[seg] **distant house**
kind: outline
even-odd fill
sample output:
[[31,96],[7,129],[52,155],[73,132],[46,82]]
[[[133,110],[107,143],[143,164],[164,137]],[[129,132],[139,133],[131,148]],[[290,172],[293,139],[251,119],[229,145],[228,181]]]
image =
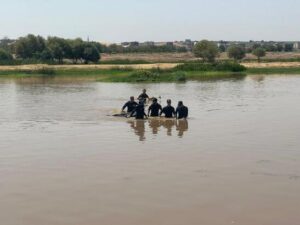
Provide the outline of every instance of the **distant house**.
[[130,47],[138,47],[139,46],[139,42],[135,41],[134,42],[130,42]]
[[293,45],[293,49],[296,50],[300,50],[300,42],[295,42]]
[[139,46],[154,46],[155,44],[155,42],[151,41],[147,41],[139,44],[141,45]]

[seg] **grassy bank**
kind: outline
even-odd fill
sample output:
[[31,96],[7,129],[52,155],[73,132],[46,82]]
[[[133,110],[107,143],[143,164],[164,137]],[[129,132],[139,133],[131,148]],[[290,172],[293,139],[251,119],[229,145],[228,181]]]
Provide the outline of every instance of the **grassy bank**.
[[20,78],[29,77],[70,77],[68,78],[77,77],[85,77],[91,80],[106,82],[182,82],[190,80],[206,80],[230,78],[241,78],[248,74],[300,74],[300,67],[296,67],[272,68],[273,67],[265,68],[246,68],[238,64],[230,62],[214,63],[205,63],[194,62],[177,65],[175,68],[169,69],[162,69],[158,68],[148,69],[134,69],[129,67],[121,68],[116,66],[108,69],[94,68],[88,67],[65,69],[67,68],[56,68],[49,66],[35,69],[17,70],[0,70],[0,77]]
[[265,74],[269,75],[274,74],[300,74],[300,67],[270,67],[268,68],[248,68],[246,72],[248,74]]

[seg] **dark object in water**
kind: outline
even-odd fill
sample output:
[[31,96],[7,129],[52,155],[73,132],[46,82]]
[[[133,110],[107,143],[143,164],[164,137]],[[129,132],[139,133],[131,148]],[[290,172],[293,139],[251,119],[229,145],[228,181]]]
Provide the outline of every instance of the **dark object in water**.
[[123,112],[119,114],[117,114],[111,115],[114,117],[122,117],[126,118],[130,116],[130,113]]

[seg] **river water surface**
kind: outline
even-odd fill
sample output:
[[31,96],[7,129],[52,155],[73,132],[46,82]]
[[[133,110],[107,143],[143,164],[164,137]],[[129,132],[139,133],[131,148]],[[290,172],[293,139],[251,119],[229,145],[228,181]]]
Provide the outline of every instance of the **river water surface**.
[[[197,225],[225,225],[230,224],[253,225],[300,225],[300,76],[251,76],[243,78],[214,81],[190,82],[179,84],[122,84],[100,83],[77,79],[54,78],[0,79],[0,224],[7,225]],[[106,116],[117,111],[131,95],[138,95],[143,88],[147,88],[150,96],[161,96],[162,104],[170,97],[174,103],[181,99],[190,108],[190,119],[186,121],[165,121],[161,120],[137,121]]]

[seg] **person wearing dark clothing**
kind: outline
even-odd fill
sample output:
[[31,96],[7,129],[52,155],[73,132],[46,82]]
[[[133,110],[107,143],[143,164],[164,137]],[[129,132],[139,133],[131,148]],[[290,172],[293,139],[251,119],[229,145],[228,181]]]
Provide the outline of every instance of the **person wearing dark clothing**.
[[169,100],[171,99],[167,100],[167,106],[163,108],[160,114],[160,115],[164,114],[166,118],[173,118],[175,115],[175,111],[174,107],[171,106],[171,100]]
[[182,101],[180,101],[178,102],[178,106],[176,110],[176,111],[175,115],[176,114],[177,119],[186,119],[188,116],[188,107],[184,106]]
[[162,108],[160,104],[158,103],[156,97],[155,99],[154,97],[153,102],[149,108],[148,111],[148,116],[154,117],[158,117],[160,115],[160,111],[162,111]]
[[127,113],[129,113],[133,112],[138,104],[134,101],[134,97],[132,97],[134,96],[130,97],[130,101],[126,102],[122,108],[122,111],[126,110],[124,109],[127,108]]
[[149,97],[146,92],[146,89],[143,89],[143,93],[139,95],[138,99],[143,101],[145,104],[146,102],[149,98]]
[[143,119],[148,116],[145,114],[145,110],[144,105],[142,101],[139,102],[139,103],[131,114],[132,116],[135,115],[135,118],[138,119]]

